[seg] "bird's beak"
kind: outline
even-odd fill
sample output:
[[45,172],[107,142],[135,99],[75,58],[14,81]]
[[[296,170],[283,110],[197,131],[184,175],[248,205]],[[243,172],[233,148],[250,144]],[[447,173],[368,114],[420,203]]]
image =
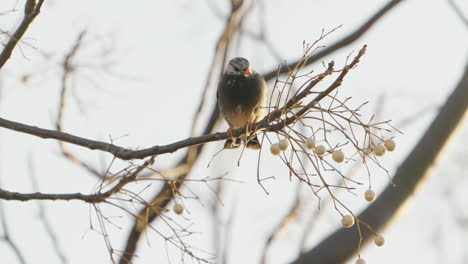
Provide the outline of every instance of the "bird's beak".
[[245,77],[250,77],[252,74],[252,72],[250,68],[248,68],[243,72],[245,73],[243,73]]

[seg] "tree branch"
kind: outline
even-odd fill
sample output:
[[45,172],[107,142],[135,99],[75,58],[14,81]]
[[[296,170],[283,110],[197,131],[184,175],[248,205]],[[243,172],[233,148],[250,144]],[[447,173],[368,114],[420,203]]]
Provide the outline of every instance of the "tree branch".
[[[56,253],[62,264],[68,264],[67,258],[64,253],[57,238],[56,232],[54,230],[53,226],[50,222],[47,216],[46,209],[42,201],[37,201],[38,209],[38,216],[46,232],[50,239],[52,246]],[[29,155],[28,160],[28,166],[29,172],[28,174],[31,181],[31,184],[34,191],[39,190],[39,185],[36,178],[35,173],[34,163],[31,155]]]
[[22,252],[16,244],[11,238],[9,231],[10,230],[7,223],[6,218],[5,210],[4,210],[2,202],[0,202],[0,222],[3,230],[3,234],[4,235],[0,236],[0,240],[4,240],[7,245],[9,246],[16,256],[20,264],[25,264],[27,263],[24,256]]
[[[307,110],[300,109],[296,114],[290,117],[272,124],[269,123],[276,120],[289,111],[273,111],[262,120],[251,127],[256,130],[264,129],[268,131],[278,131],[282,129],[286,126],[298,120]],[[326,89],[315,97],[306,107],[311,107],[318,103],[321,99],[325,97],[340,85],[343,79],[349,71],[351,69],[356,66],[360,59],[365,54],[366,46],[364,46],[349,65],[345,66],[341,73],[333,83]],[[158,207],[165,208],[175,196],[173,189],[175,185],[177,191],[183,183],[185,178],[188,174],[189,169],[186,174],[179,177],[180,180],[176,181],[173,185],[166,183],[162,189],[152,200],[151,205],[154,201]],[[136,221],[129,236],[125,252],[120,260],[119,264],[125,264],[130,262],[136,249],[137,243],[144,230],[138,229]],[[300,93],[289,100],[284,107],[290,107],[295,105],[308,95],[313,87],[325,77],[329,75],[333,72],[333,63],[330,63],[329,68],[327,69],[314,80],[310,82],[308,86]],[[186,140],[206,140],[205,142],[214,141],[211,139],[227,139],[227,133],[216,133]],[[145,208],[139,213],[146,218],[148,223],[152,222],[159,216],[158,212]],[[208,133],[213,127],[219,115],[219,108],[215,106],[210,122],[205,132]],[[189,167],[193,166],[196,160],[191,158],[189,153],[180,164],[189,164]],[[245,128],[240,128],[233,132],[237,137],[245,133]],[[196,154],[198,156],[204,145],[200,145],[195,148]]]
[[264,264],[268,263],[267,258],[268,254],[273,243],[275,241],[282,231],[284,231],[292,221],[298,214],[303,204],[299,195],[300,194],[299,190],[300,182],[298,182],[298,187],[296,190],[296,197],[293,203],[287,213],[287,214],[282,217],[281,221],[277,224],[268,237],[264,245],[261,259],[260,264]]
[[448,2],[450,6],[453,10],[457,16],[466,27],[468,28],[468,17],[464,15],[461,9],[455,1],[456,0],[448,0]]
[[11,56],[12,52],[30,25],[38,14],[39,14],[44,1],[45,0],[39,0],[36,4],[36,0],[27,0],[25,4],[24,12],[24,16],[22,21],[19,26],[15,32],[11,37],[0,54],[0,70]]
[[[227,56],[234,33],[238,27],[239,21],[243,18],[239,18],[240,14],[236,10],[234,1],[232,3],[231,9],[232,11],[230,16],[227,20],[227,22],[223,32],[219,38],[216,45],[215,50],[210,68],[205,83],[200,102],[196,111],[195,112],[193,119],[191,132],[191,136],[196,136],[197,134],[196,129],[201,117],[202,111],[207,105],[207,101],[212,98],[208,97],[210,88],[218,86],[213,85],[217,71],[215,70],[217,69],[221,70],[219,75],[222,75],[224,70],[224,65],[226,64]],[[221,67],[217,67],[218,64],[221,63]]]
[[[199,156],[204,147],[203,142],[197,143],[193,142],[190,146],[186,154],[175,167],[179,168],[184,166],[184,170],[177,178],[178,180],[172,185],[166,182],[160,191],[153,196],[150,204],[155,204],[161,208],[165,208],[172,201],[175,196],[175,191],[179,190]],[[227,60],[231,42],[237,29],[239,24],[243,17],[240,11],[244,1],[242,0],[231,1],[231,12],[228,18],[223,32],[219,39],[215,52],[215,57],[213,60],[212,68],[215,66],[216,57],[222,58],[222,63],[220,69],[220,74],[222,74]],[[136,219],[128,237],[126,246],[120,259],[119,264],[131,263],[131,260],[136,251],[138,242],[144,230],[138,229],[138,220]],[[224,139],[228,137],[227,133],[218,133],[205,135],[213,132],[219,120],[220,114],[217,104],[215,104],[203,133],[204,136],[198,137],[200,139],[207,136],[215,140]],[[147,219],[147,224],[152,222],[161,214],[147,208],[142,208],[139,213]],[[200,116],[201,106],[196,111],[192,128],[192,135],[195,134],[196,125]],[[206,100],[206,96],[211,77],[209,75],[207,81],[203,94],[200,106]]]
[[[135,159],[142,159],[149,156],[171,153],[183,148],[194,146],[209,142],[227,139],[229,135],[225,132],[221,132],[189,138],[166,145],[152,147],[140,150],[133,150],[107,143],[88,139],[76,136],[63,132],[45,129],[16,122],[0,118],[0,126],[9,129],[28,134],[43,138],[50,138],[73,144],[94,150],[99,150],[113,154],[116,157],[124,160]],[[274,111],[267,115],[263,120],[252,126],[256,130],[264,129],[268,131],[278,131],[295,121],[317,103],[340,85],[348,71],[358,63],[360,58],[364,55],[366,46],[365,45],[350,65],[345,66],[335,81],[324,91],[318,94],[315,99],[300,110],[293,116],[287,118],[283,121],[271,124],[272,121],[276,120],[284,113],[284,109],[288,109],[293,105],[300,101],[308,95],[311,88],[313,87],[325,77],[329,75],[333,72],[332,68],[328,69],[315,80],[310,83],[307,88],[296,96],[291,98],[283,108],[283,111]],[[209,125],[204,132],[209,133],[214,126],[219,114],[215,109]],[[246,131],[243,127],[233,131],[233,135],[240,136]]]
[[[76,69],[72,62],[82,44],[82,41],[87,31],[82,31],[78,36],[74,43],[72,48],[66,55],[63,61],[62,66],[63,73],[62,74],[61,83],[60,100],[57,113],[56,127],[57,131],[62,132],[64,131],[63,120],[69,87],[68,83],[70,78],[72,74]],[[62,153],[64,157],[73,162],[79,165],[85,169],[92,174],[100,178],[102,177],[101,173],[90,165],[81,160],[71,152],[63,141],[59,141],[59,146]]]
[[[365,33],[382,17],[391,10],[398,4],[402,2],[402,0],[392,0],[384,6],[377,12],[373,15],[365,22],[360,27],[350,34],[324,49],[317,52],[309,58],[305,65],[309,65],[342,48],[347,46],[352,43],[359,38]],[[288,63],[288,65],[284,65],[277,69],[273,69],[262,75],[267,81],[275,78],[279,72],[282,74],[288,72],[290,68],[296,67],[301,61],[301,59],[297,59],[292,63]]]
[[147,160],[141,165],[134,169],[134,171],[128,175],[125,176],[120,179],[117,184],[107,191],[103,192],[98,192],[94,194],[71,193],[69,194],[46,194],[38,192],[32,193],[25,193],[11,192],[6,190],[0,189],[0,199],[7,200],[25,201],[36,200],[80,200],[89,203],[98,203],[105,202],[107,198],[120,191],[127,184],[131,182],[135,181],[136,178],[142,171],[153,163],[155,157],[154,156]]
[[[449,144],[449,139],[455,135],[456,130],[463,122],[468,105],[468,63],[462,78],[423,136],[405,160],[396,171],[393,181],[397,186],[389,185],[379,197],[367,208],[357,218],[368,224],[376,230],[383,230],[398,214],[420,186],[429,177],[431,170],[437,163],[437,158],[443,155],[444,150]],[[359,236],[357,228],[340,228],[312,249],[294,261],[295,264],[316,263],[326,264],[330,263],[343,263],[357,252],[359,241]],[[374,234],[365,228],[361,228],[363,244],[369,241]]]

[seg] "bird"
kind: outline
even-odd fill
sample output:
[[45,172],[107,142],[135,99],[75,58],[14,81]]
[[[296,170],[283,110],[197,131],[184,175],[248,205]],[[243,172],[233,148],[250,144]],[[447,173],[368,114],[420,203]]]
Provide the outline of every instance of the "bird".
[[227,132],[229,136],[224,145],[224,149],[232,149],[240,147],[241,139],[233,136],[233,131],[238,128],[246,127],[247,134],[244,138],[245,145],[250,149],[258,150],[261,146],[259,141],[256,135],[249,135],[249,130],[251,125],[259,121],[263,118],[265,110],[265,105],[267,97],[267,85],[263,77],[258,73],[250,68],[250,64],[248,60],[242,57],[237,57],[230,60],[222,77],[219,83],[217,93],[218,106],[221,114],[228,124],[229,128]]

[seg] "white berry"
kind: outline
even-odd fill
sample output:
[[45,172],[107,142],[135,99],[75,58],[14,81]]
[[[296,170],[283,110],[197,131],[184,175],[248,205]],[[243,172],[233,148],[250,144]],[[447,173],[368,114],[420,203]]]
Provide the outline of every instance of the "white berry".
[[184,208],[182,204],[176,203],[175,205],[174,203],[173,209],[175,213],[179,215],[183,214],[185,209]]
[[366,261],[364,259],[360,258],[356,260],[355,264],[366,264]]
[[333,150],[332,157],[335,162],[336,162],[340,163],[344,161],[345,157],[344,152],[340,150],[335,150],[334,152]]
[[394,140],[390,139],[389,139],[385,141],[384,144],[385,148],[389,151],[394,151],[396,148],[396,144]]
[[288,140],[287,139],[283,139],[278,142],[279,148],[283,151],[287,150],[289,148],[290,144]]
[[385,243],[385,239],[381,236],[379,235],[375,238],[374,243],[379,247],[380,247],[384,245]]
[[364,195],[365,199],[366,200],[370,202],[371,202],[375,199],[376,195],[374,191],[370,189],[368,189],[365,193]]
[[274,156],[275,154],[275,156],[280,154],[281,153],[281,149],[278,143],[275,143],[271,145],[270,147],[270,151]]
[[368,147],[366,148],[365,149],[364,147],[363,152],[368,155],[369,154],[372,152],[372,148]]
[[352,227],[354,224],[354,217],[351,215],[346,215],[342,217],[342,225],[346,228]]
[[375,146],[374,150],[374,154],[377,156],[383,156],[385,154],[386,150],[385,146],[382,144],[378,144],[380,145]]
[[314,150],[315,153],[320,156],[324,155],[326,152],[327,151],[325,146],[321,145],[318,145]]
[[316,148],[316,139],[313,137],[309,137],[311,138],[307,138],[305,142],[305,144],[307,148],[312,150]]

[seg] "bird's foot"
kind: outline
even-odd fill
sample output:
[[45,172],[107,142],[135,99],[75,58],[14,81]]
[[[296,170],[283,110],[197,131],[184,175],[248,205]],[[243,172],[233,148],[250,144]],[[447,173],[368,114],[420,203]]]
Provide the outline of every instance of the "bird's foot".
[[231,141],[235,141],[236,139],[236,138],[233,133],[234,129],[231,127],[229,127],[227,131],[227,133],[228,135],[231,140]]
[[241,139],[239,138],[234,139],[236,140],[228,139],[227,139],[224,145],[224,149],[235,149],[239,147],[241,143]]

